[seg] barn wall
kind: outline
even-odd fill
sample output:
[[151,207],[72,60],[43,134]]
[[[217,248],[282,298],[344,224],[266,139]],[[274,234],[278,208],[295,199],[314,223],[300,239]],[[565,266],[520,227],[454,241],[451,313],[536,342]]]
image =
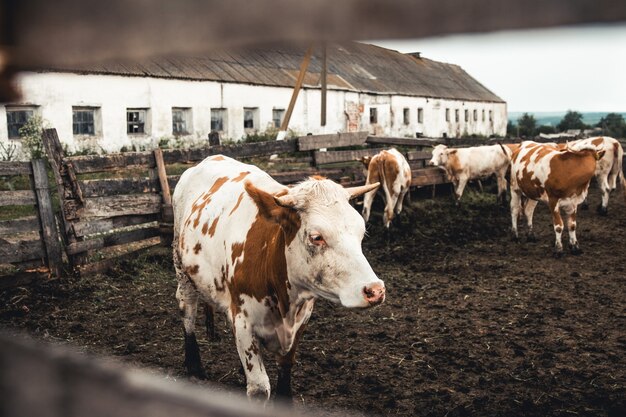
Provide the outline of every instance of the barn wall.
[[[258,108],[258,126],[254,131],[263,132],[272,127],[272,109],[286,109],[292,93],[290,88],[269,87],[227,83],[103,75],[83,75],[68,73],[24,73],[18,77],[18,85],[22,93],[22,101],[15,104],[36,105],[39,113],[51,126],[56,128],[62,141],[72,151],[87,149],[98,151],[115,152],[123,148],[152,149],[162,140],[182,140],[188,143],[205,142],[210,131],[211,108],[227,108],[226,126],[222,138],[240,141],[246,134],[243,125],[244,107]],[[449,100],[395,95],[371,94],[329,89],[327,97],[327,126],[320,126],[321,90],[307,87],[301,91],[289,127],[296,135],[332,133],[350,131],[367,131],[375,135],[414,137],[417,132],[426,137],[458,137],[475,134],[485,136],[505,134],[507,117],[505,103],[464,102]],[[96,136],[79,136],[72,133],[72,106],[96,107]],[[126,129],[126,108],[147,108],[146,134],[127,134]],[[172,107],[189,108],[191,130],[187,136],[175,138],[172,133]],[[466,108],[472,117],[474,108],[478,113],[478,121],[454,122],[454,109],[460,109],[462,118]],[[8,139],[5,106],[0,106],[0,140],[4,141]],[[377,108],[378,123],[370,124],[370,108]],[[493,121],[482,120],[482,110],[493,112]],[[403,118],[403,108],[409,108],[409,123],[405,124]],[[423,108],[423,123],[418,123],[417,108]],[[450,123],[445,120],[445,108],[450,108]]]

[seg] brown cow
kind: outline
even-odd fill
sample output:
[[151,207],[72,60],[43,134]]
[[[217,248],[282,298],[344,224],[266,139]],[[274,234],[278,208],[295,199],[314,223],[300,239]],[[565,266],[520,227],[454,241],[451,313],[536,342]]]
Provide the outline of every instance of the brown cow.
[[563,229],[563,223],[560,213],[561,207],[568,216],[568,226],[570,249],[573,254],[581,254],[575,232],[576,228],[576,215],[577,207],[586,197],[590,181],[594,175],[596,167],[596,161],[603,156],[604,151],[597,151],[594,146],[582,147],[575,151],[568,148],[562,150],[551,144],[542,144],[530,141],[522,142],[519,149],[513,154],[511,168],[511,207],[512,231],[514,238],[518,239],[517,221],[521,208],[522,196],[529,198],[523,209],[528,221],[528,240],[534,240],[532,225],[533,212],[539,200],[545,201],[549,205],[553,218],[553,224],[556,236],[555,247],[555,256],[560,256],[562,252],[561,236]]

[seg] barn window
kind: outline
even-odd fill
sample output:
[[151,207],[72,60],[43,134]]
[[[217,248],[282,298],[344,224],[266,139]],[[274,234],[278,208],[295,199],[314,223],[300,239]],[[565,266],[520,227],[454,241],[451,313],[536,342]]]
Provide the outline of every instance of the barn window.
[[142,134],[146,133],[145,125],[146,121],[147,109],[127,109],[127,133],[132,134]]
[[79,107],[73,107],[73,135],[88,135],[92,136],[96,134],[96,114],[97,108]]
[[405,125],[409,125],[410,121],[410,112],[409,108],[404,108],[403,111],[403,124]]
[[272,113],[273,126],[279,129],[282,123],[285,111],[284,109],[274,109],[273,108]]
[[10,139],[19,139],[20,135],[19,130],[34,116],[35,112],[35,108],[27,108],[23,107],[15,108],[11,108],[7,107],[6,112],[7,121],[8,137]]
[[483,108],[482,113],[482,120],[484,123],[485,119],[485,111]]
[[455,109],[455,122],[459,122],[459,109]]
[[489,120],[490,122],[493,121],[493,117],[492,110],[489,110]]
[[226,125],[226,120],[227,114],[226,109],[222,108],[216,109],[211,109],[211,131],[225,132],[224,126]]
[[473,120],[476,121],[478,120],[477,111],[475,108],[473,111]]
[[469,121],[469,111],[470,110],[466,109],[464,111],[464,121]]
[[450,110],[451,109],[447,108],[445,110],[445,121],[448,122],[450,121]]
[[172,108],[172,133],[175,135],[184,135],[189,134],[190,130],[191,121],[191,109],[187,108]]
[[370,124],[373,124],[378,123],[377,108],[373,107],[371,108],[370,109]]
[[258,120],[258,108],[244,108],[244,121],[243,123],[244,129],[256,129],[259,123]]
[[423,108],[419,108],[417,109],[418,119],[418,123],[423,123]]

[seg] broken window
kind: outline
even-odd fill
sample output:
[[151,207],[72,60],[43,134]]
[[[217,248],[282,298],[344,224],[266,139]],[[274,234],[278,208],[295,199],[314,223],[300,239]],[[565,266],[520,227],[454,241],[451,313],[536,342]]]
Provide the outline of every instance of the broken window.
[[20,129],[32,118],[35,113],[35,108],[7,108],[6,113],[7,120],[8,138],[11,139],[20,139]]
[[284,109],[273,109],[272,114],[273,126],[279,129],[282,123],[285,111]]
[[224,127],[226,124],[226,109],[220,108],[218,109],[211,109],[211,131],[215,131],[222,132],[225,130]]
[[244,129],[255,129],[258,125],[258,108],[244,108]]
[[189,134],[190,130],[190,108],[172,108],[172,133],[175,135],[185,135]]
[[95,123],[95,118],[96,108],[87,108],[73,107],[73,135],[88,135],[92,136],[96,134]]
[[374,124],[378,123],[377,110],[377,108],[373,107],[371,108],[370,109],[370,124]]
[[127,109],[127,133],[132,134],[142,134],[146,133],[145,126],[146,117],[147,111],[146,109]]

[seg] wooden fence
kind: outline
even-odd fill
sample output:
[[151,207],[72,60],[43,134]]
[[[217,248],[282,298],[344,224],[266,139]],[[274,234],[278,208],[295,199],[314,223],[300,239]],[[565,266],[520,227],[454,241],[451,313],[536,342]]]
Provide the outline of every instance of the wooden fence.
[[[16,191],[0,191],[0,206],[31,205],[37,207],[30,216],[0,221],[0,257],[21,270],[7,278],[0,278],[0,287],[32,280],[37,274],[60,275],[63,253],[67,256],[69,270],[84,276],[106,270],[120,258],[150,246],[167,244],[171,241],[173,216],[170,196],[183,170],[211,155],[222,154],[239,159],[251,158],[283,185],[294,183],[314,174],[322,174],[345,185],[359,185],[365,181],[364,170],[358,159],[364,156],[373,156],[382,149],[395,146],[403,151],[412,169],[412,187],[434,186],[448,182],[442,169],[425,166],[432,153],[427,149],[441,143],[451,146],[469,146],[493,144],[501,141],[471,138],[459,139],[398,138],[370,136],[365,132],[307,136],[288,140],[215,146],[193,149],[158,150],[104,155],[74,156],[65,155],[55,129],[48,129],[43,134],[44,144],[56,186],[59,203],[57,218],[59,227],[57,232],[44,161],[0,163],[0,176],[28,176],[30,188]],[[282,156],[277,159],[268,157],[275,154]]]
[[0,176],[5,178],[5,184],[26,183],[26,189],[0,191],[0,205],[5,213],[12,213],[0,219],[0,261],[8,270],[6,274],[0,275],[0,289],[29,282],[34,279],[53,274],[59,277],[62,264],[62,253],[55,219],[45,163],[42,159],[29,162],[0,162]]

